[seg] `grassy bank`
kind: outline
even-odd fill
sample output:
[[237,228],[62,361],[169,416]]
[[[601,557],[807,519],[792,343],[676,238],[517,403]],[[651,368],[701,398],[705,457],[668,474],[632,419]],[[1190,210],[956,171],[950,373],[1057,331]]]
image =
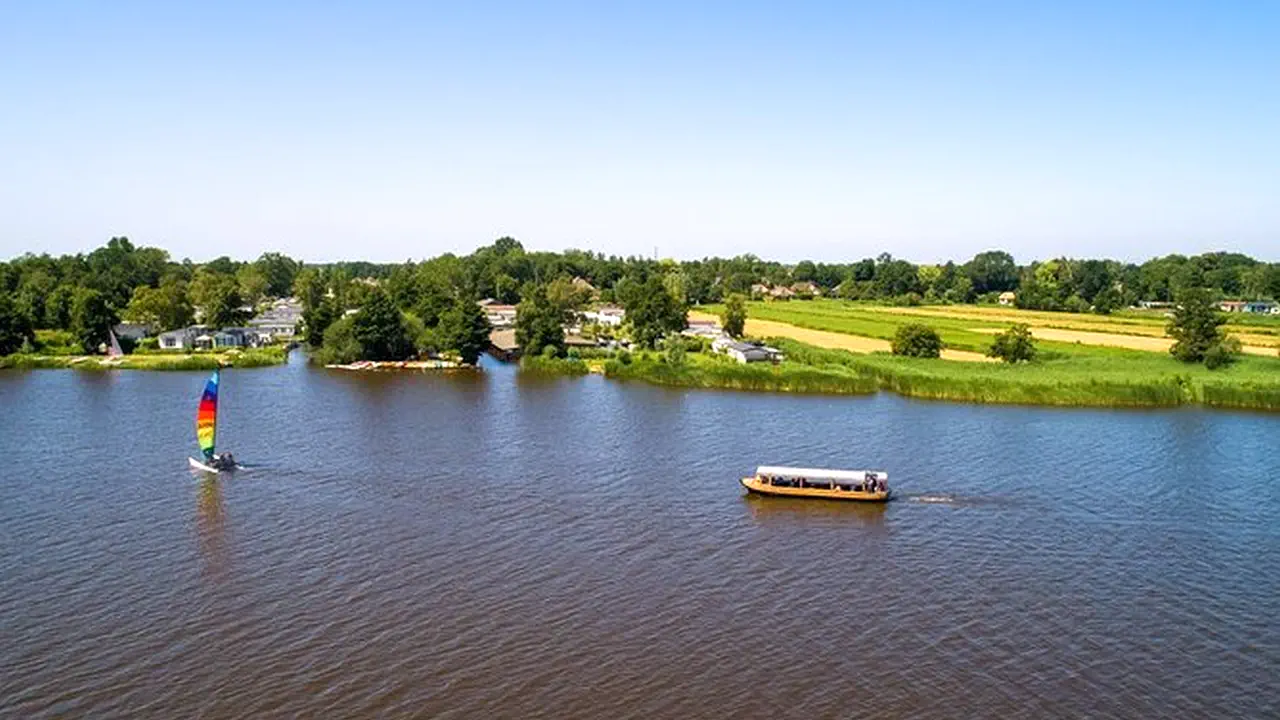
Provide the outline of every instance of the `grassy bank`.
[[287,352],[282,346],[232,352],[183,354],[173,353],[140,353],[127,355],[113,362],[102,356],[79,356],[32,354],[17,354],[0,357],[0,368],[27,369],[58,369],[103,370],[117,369],[162,371],[209,370],[219,367],[249,368],[284,364],[287,359]]
[[586,375],[590,372],[590,368],[586,362],[577,358],[550,358],[542,356],[528,356],[521,359],[520,364],[522,370],[539,373],[572,376]]
[[[864,354],[821,348],[785,338],[771,338],[768,343],[786,352],[787,360],[779,365],[742,365],[719,356],[691,353],[681,363],[671,363],[658,353],[640,353],[626,363],[620,357],[603,361],[600,368],[608,379],[641,381],[666,386],[781,392],[864,394],[883,390],[918,398],[979,403],[1090,407],[1168,407],[1194,405],[1280,411],[1280,361],[1245,356],[1227,369],[1210,371],[1199,365],[1185,365],[1165,355],[1113,348],[1092,348],[1080,354],[1048,353],[1035,362],[1016,366],[900,357],[882,353]],[[527,358],[522,366],[531,371],[581,376],[591,370],[583,360]]]
[[637,380],[660,385],[685,387],[780,392],[856,394],[869,394],[878,390],[875,380],[850,369],[837,365],[822,367],[795,363],[742,365],[727,359],[699,354],[689,354],[685,361],[677,364],[666,362],[659,356],[641,356],[629,363],[614,359],[604,363],[604,375],[609,378],[623,380]]
[[1210,371],[1199,365],[1184,365],[1169,357],[1135,351],[1102,348],[1083,356],[1060,355],[1021,365],[955,363],[938,360],[907,358],[881,354],[863,355],[823,349],[781,338],[770,341],[788,353],[789,361],[822,367],[837,364],[874,379],[880,388],[913,397],[970,402],[1103,407],[1166,407],[1190,404],[1280,411],[1280,361],[1245,356],[1225,370]]

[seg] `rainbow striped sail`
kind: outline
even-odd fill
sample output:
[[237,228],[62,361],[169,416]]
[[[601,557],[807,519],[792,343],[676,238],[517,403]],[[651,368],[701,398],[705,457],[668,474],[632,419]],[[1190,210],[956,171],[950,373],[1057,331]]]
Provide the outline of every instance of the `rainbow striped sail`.
[[215,370],[208,381],[203,392],[198,408],[196,419],[196,431],[197,439],[206,461],[211,461],[215,453],[216,422],[219,378],[219,370]]

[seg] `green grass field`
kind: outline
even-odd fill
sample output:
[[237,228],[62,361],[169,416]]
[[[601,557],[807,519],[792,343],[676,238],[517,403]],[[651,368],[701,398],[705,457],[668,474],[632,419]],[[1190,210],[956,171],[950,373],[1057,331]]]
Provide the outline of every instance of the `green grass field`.
[[[876,379],[881,388],[911,396],[979,402],[1093,406],[1168,406],[1190,404],[1280,410],[1280,358],[1244,355],[1227,368],[1211,371],[1202,365],[1181,363],[1166,353],[1063,342],[1037,341],[1041,356],[1033,363],[1013,366],[991,363],[969,363],[903,358],[881,353],[861,354],[818,348],[781,337],[769,340],[788,353],[789,362],[822,368],[841,366]],[[991,342],[991,336],[974,330],[978,328],[1005,329],[1022,312],[1001,307],[1000,320],[910,316],[868,305],[829,300],[749,304],[749,318],[780,322],[810,329],[891,340],[898,327],[915,321],[935,328],[948,348],[983,352]],[[1029,313],[1045,324],[1044,315],[1065,315],[1103,322],[1112,320],[1101,316],[1077,316],[1060,313]],[[1159,324],[1161,319],[1114,318],[1117,325],[1136,321]],[[955,306],[958,313],[974,309],[970,306]],[[699,309],[717,313],[717,307]],[[1266,324],[1271,318],[1256,318]]]

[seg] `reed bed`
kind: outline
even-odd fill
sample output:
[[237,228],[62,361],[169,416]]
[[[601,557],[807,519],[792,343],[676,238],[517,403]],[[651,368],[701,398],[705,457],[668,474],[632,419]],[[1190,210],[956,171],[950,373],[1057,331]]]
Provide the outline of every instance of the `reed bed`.
[[628,364],[615,359],[604,363],[604,376],[614,379],[637,380],[660,385],[699,388],[711,388],[771,392],[865,394],[877,392],[878,387],[875,380],[840,366],[821,367],[790,363],[775,365],[745,365],[699,355],[690,355],[685,362],[675,364],[648,357],[642,357]]

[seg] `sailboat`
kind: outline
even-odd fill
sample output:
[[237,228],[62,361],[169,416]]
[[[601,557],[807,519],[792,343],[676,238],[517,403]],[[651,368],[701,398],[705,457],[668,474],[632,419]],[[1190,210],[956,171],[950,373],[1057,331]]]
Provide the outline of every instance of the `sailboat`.
[[196,436],[202,452],[203,460],[189,458],[191,468],[213,473],[232,470],[238,467],[231,453],[215,454],[218,395],[220,369],[215,369],[205,386],[197,411],[196,424]]

